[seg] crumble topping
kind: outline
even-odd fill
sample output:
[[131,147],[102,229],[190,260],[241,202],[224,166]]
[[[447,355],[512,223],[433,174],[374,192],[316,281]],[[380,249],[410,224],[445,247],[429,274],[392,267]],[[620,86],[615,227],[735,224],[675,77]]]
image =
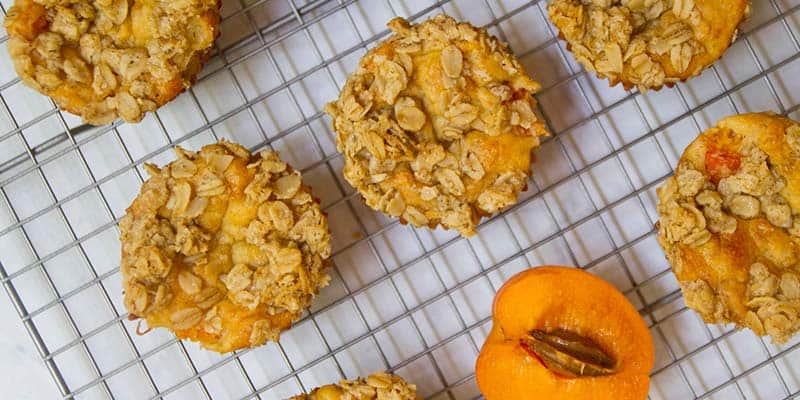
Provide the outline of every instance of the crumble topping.
[[[759,336],[769,335],[775,343],[785,343],[800,331],[800,210],[792,206],[788,179],[792,179],[789,169],[800,157],[800,149],[797,144],[800,136],[800,125],[774,116],[755,114],[733,117],[703,133],[684,154],[674,176],[658,189],[659,241],[665,250],[679,281],[686,305],[696,311],[708,322],[731,322],[750,329]],[[782,139],[786,141],[785,149],[780,147]],[[779,147],[771,147],[776,141]]]
[[267,340],[277,341],[280,332],[288,328],[309,305],[314,295],[330,281],[326,271],[330,254],[330,238],[326,218],[306,187],[302,185],[300,173],[281,161],[275,152],[265,151],[253,156],[240,145],[224,142],[206,146],[196,153],[176,147],[178,159],[162,168],[146,164],[150,176],[120,222],[122,249],[121,265],[126,306],[132,315],[145,319],[151,327],[165,326],[174,330],[180,337],[200,341],[204,347],[222,352],[263,344]]
[[377,373],[365,378],[361,378],[354,380],[343,380],[335,385],[329,385],[313,390],[310,394],[298,395],[291,398],[290,400],[414,400],[418,398],[416,394],[416,389],[415,385],[406,383],[403,379],[397,376],[384,373]]
[[9,33],[8,48],[16,70],[23,82],[40,92],[53,98],[61,108],[83,117],[86,122],[98,125],[108,123],[119,117],[128,122],[138,122],[146,111],[153,111],[173,98],[192,83],[203,64],[218,33],[220,3],[216,0],[183,0],[179,1],[129,0],[17,0],[6,16],[5,27]]
[[[735,28],[739,22],[732,17],[732,10],[723,5],[719,6],[720,20],[712,20],[710,15],[704,15],[695,0],[554,0],[548,7],[551,21],[560,31],[578,61],[601,78],[608,78],[613,86],[622,81],[626,87],[638,86],[642,91],[652,88],[656,89],[699,74],[710,62],[692,62],[700,56],[711,57],[711,63],[722,54],[709,55],[717,49],[707,47],[707,41],[727,40],[726,47],[736,38]],[[725,39],[723,31],[715,25],[725,26],[732,24],[731,37]],[[749,14],[749,1],[746,9],[742,16]]]
[[337,136],[337,147],[345,156],[344,176],[362,195],[369,206],[417,226],[435,226],[439,224],[467,236],[472,235],[478,220],[516,202],[518,194],[525,188],[530,171],[531,151],[539,145],[539,137],[547,134],[543,123],[533,111],[536,105],[532,95],[540,89],[539,85],[528,77],[519,63],[505,46],[482,30],[440,14],[416,26],[398,17],[387,24],[396,33],[364,57],[358,68],[349,78],[338,100],[326,106],[326,112],[331,115]]

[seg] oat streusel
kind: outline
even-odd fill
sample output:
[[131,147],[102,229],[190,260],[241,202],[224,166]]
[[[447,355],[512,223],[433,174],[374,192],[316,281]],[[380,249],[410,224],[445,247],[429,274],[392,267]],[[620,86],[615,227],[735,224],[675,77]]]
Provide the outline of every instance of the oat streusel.
[[540,137],[547,135],[544,124],[533,111],[536,105],[532,95],[540,89],[539,84],[530,79],[506,46],[482,30],[465,23],[458,23],[449,16],[439,15],[418,25],[412,25],[398,17],[387,24],[396,33],[367,54],[347,82],[338,100],[327,105],[326,110],[332,117],[338,148],[345,158],[344,176],[361,194],[369,206],[417,226],[442,226],[468,236],[474,234],[478,219],[515,203],[518,195],[525,187],[530,172],[531,152],[538,146]]
[[414,400],[418,399],[415,385],[406,383],[403,379],[397,376],[384,373],[377,373],[365,378],[361,378],[354,380],[343,380],[334,385],[328,385],[315,389],[309,394],[305,394],[294,396],[289,400]]
[[5,27],[9,34],[8,49],[17,72],[24,83],[50,97],[64,110],[83,117],[84,121],[97,125],[108,123],[119,117],[128,122],[138,122],[146,111],[154,111],[191,85],[201,68],[218,33],[220,1],[216,0],[191,0],[169,1],[143,0],[17,0],[6,16]]
[[330,281],[326,271],[330,254],[330,237],[326,217],[306,186],[302,184],[300,173],[281,161],[275,152],[265,151],[252,156],[244,147],[226,141],[204,147],[196,153],[176,148],[178,159],[161,169],[146,164],[150,176],[120,222],[122,250],[121,270],[123,278],[124,302],[132,317],[144,319],[150,327],[168,327],[179,337],[194,340],[210,350],[226,352],[278,340],[279,334],[297,320],[319,290]]
[[608,78],[612,86],[622,82],[627,90],[636,85],[640,90],[659,89],[665,84],[669,86],[697,75],[716,61],[732,43],[736,37],[738,26],[749,13],[750,7],[749,0],[728,0],[708,1],[686,0],[554,0],[548,7],[550,18],[579,62],[602,78]]
[[660,222],[658,238],[680,283],[686,304],[710,323],[733,322],[738,326],[749,328],[758,335],[769,335],[775,343],[785,343],[800,330],[800,126],[797,122],[771,114],[746,114],[726,118],[699,136],[684,152],[675,174],[658,190]]

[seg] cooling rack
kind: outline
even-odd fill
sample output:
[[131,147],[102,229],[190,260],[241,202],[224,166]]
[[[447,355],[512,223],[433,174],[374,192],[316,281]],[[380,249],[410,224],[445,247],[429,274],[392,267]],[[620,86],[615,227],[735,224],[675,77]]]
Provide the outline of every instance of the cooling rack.
[[[678,286],[655,240],[655,188],[670,174],[683,148],[700,132],[724,116],[741,112],[770,110],[800,119],[800,0],[754,0],[752,16],[726,57],[695,80],[656,93],[626,92],[595,79],[572,60],[546,19],[546,1],[494,0],[317,0],[224,0],[221,36],[212,59],[193,88],[137,125],[86,126],[19,82],[4,49],[0,56],[0,278],[33,342],[64,398],[282,399],[319,385],[387,369],[417,383],[421,396],[433,399],[479,399],[473,372],[475,357],[490,328],[491,298],[506,278],[533,264],[572,264],[603,277],[625,293],[649,324],[658,351],[649,399],[797,399],[800,388],[800,341],[779,347],[730,326],[704,324],[682,302]],[[160,329],[140,337],[122,306],[117,223],[145,176],[142,164],[170,162],[174,145],[196,148],[224,137],[254,149],[273,148],[302,171],[329,214],[334,238],[334,278],[302,320],[276,344],[223,355],[211,354]],[[467,240],[440,230],[414,229],[370,211],[341,177],[342,160],[321,107],[332,99],[366,50],[388,34],[384,24],[397,14],[417,21],[442,11],[484,27],[507,42],[545,89],[536,97],[553,134],[537,153],[534,175],[519,204],[480,224],[478,235]],[[4,14],[12,0],[1,1]]]

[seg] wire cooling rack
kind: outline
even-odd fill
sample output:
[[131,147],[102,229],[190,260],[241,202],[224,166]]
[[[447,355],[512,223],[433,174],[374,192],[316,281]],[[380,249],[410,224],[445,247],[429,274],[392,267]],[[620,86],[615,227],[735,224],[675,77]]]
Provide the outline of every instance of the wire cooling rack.
[[[800,382],[798,341],[776,347],[743,330],[706,325],[683,305],[678,286],[655,240],[654,190],[671,172],[681,151],[697,134],[724,116],[738,112],[772,110],[797,118],[800,101],[800,0],[754,0],[753,15],[726,57],[700,77],[674,88],[645,94],[612,88],[583,71],[566,51],[546,19],[545,1],[496,0],[410,1],[359,1],[225,0],[221,36],[212,59],[195,87],[139,124],[87,127],[20,83],[4,50],[0,54],[0,278],[33,342],[65,398],[146,398],[280,399],[323,384],[380,370],[391,370],[416,383],[422,396],[435,399],[470,399],[479,397],[473,374],[474,361],[490,326],[491,298],[506,278],[529,266],[547,263],[577,265],[612,282],[637,306],[651,328],[657,351],[650,399],[797,399]],[[397,14],[420,20],[442,11],[484,27],[507,42],[544,88],[537,98],[553,133],[538,152],[533,177],[519,204],[480,225],[478,236],[467,240],[441,230],[413,229],[368,210],[341,177],[342,162],[321,108],[333,98],[365,50],[387,35],[384,23]],[[334,236],[334,278],[302,320],[276,344],[224,355],[207,352],[160,329],[139,337],[122,306],[117,223],[143,180],[143,162],[170,162],[174,145],[196,148],[223,137],[255,149],[271,147],[301,170],[328,212]],[[4,12],[12,0],[2,0]]]

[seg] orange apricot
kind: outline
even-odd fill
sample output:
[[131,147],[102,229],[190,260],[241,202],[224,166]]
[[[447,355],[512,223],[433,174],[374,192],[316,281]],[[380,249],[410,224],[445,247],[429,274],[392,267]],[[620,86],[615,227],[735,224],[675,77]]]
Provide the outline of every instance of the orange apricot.
[[654,347],[648,328],[636,310],[621,293],[608,283],[590,274],[575,268],[549,266],[530,269],[511,278],[497,293],[493,307],[493,328],[482,348],[476,363],[476,378],[480,390],[487,400],[525,400],[536,399],[559,400],[641,400],[646,398],[649,388],[649,375],[654,362]]

